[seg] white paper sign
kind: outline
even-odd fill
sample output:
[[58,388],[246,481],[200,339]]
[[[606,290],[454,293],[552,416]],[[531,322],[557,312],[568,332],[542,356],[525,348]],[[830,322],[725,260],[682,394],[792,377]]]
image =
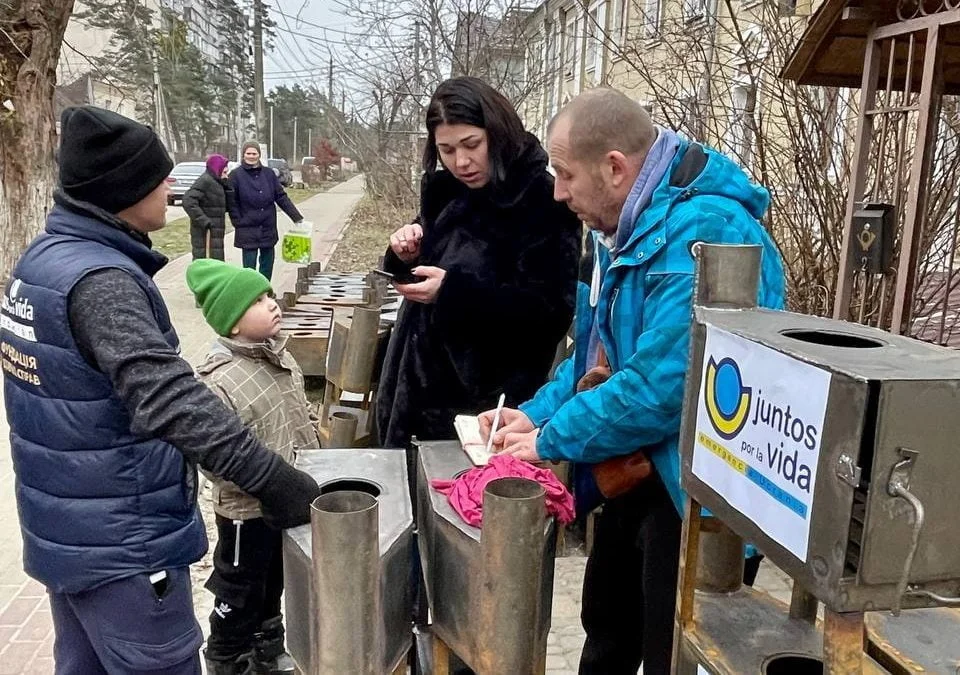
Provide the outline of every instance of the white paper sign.
[[831,376],[828,372],[708,325],[698,407],[692,468],[695,475],[721,495],[730,505],[755,523],[770,537],[803,561],[807,559],[810,519],[822,433]]

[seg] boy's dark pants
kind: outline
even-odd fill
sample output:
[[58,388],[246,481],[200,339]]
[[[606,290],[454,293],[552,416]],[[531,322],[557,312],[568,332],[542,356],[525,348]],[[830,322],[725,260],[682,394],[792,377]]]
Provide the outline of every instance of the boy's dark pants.
[[214,609],[210,616],[211,633],[207,643],[206,657],[215,661],[229,661],[252,650],[256,633],[260,632],[264,622],[279,617],[283,587],[282,543],[281,532],[267,527],[261,518],[246,520],[240,527],[239,565],[234,566],[234,558],[237,529],[233,521],[217,514],[218,542],[213,555],[214,570],[205,587],[216,595]]
[[200,675],[199,649],[202,643],[202,633],[194,615],[189,568],[167,570],[167,578],[151,585],[148,572],[129,577],[81,593],[49,593],[55,636],[54,655],[57,675],[104,675],[146,673],[153,675]]

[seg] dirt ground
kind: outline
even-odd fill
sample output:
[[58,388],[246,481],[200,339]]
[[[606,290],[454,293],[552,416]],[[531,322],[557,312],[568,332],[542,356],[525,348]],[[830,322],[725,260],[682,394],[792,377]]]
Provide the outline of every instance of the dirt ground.
[[384,204],[368,194],[362,200],[351,216],[346,229],[327,267],[328,272],[351,272],[364,273],[379,266],[380,259],[387,248],[390,234],[402,225],[411,221],[416,214],[411,210],[401,209]]

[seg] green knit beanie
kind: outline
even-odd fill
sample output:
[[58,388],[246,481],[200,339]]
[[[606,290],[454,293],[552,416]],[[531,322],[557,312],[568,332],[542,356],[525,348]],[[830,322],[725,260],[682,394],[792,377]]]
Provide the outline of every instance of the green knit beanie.
[[272,290],[270,282],[256,270],[234,266],[215,259],[197,259],[190,264],[186,273],[187,284],[201,306],[204,317],[212,328],[221,336],[229,337],[231,330],[260,295]]

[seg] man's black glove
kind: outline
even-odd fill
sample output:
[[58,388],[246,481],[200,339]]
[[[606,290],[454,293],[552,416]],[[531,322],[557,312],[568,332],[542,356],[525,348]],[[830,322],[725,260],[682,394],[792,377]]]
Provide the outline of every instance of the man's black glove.
[[310,505],[321,493],[318,483],[308,474],[297,469],[285,462],[279,460],[274,471],[262,489],[255,496],[260,500],[263,519],[266,525],[274,529],[281,530],[305,524],[310,522]]

